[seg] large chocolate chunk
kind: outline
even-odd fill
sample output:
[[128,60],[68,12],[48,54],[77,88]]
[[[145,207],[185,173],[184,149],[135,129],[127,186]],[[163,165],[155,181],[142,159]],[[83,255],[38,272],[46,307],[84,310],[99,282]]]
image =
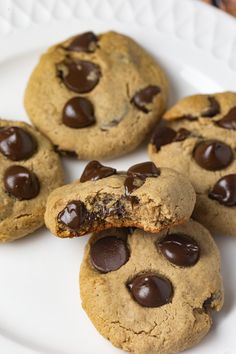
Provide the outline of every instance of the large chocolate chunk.
[[220,120],[215,122],[216,124],[217,125],[223,128],[227,129],[236,130],[236,107],[234,107]]
[[166,279],[155,274],[149,273],[145,273],[147,274],[142,274],[138,275],[126,284],[128,289],[131,293],[134,300],[140,305],[144,307],[159,307],[169,303],[171,301],[173,294],[173,290],[172,285],[169,280]]
[[112,175],[116,174],[116,169],[107,166],[103,166],[100,162],[93,160],[94,161],[90,161],[86,166],[81,176],[80,181],[82,183],[87,181],[92,180],[94,181],[100,179],[105,178]]
[[193,152],[193,156],[198,165],[207,170],[214,171],[223,169],[230,165],[233,160],[233,152],[230,146],[222,142],[215,140],[207,140],[199,143],[195,148]]
[[158,127],[155,131],[151,139],[151,144],[155,145],[157,151],[159,151],[160,150],[162,146],[169,144],[173,142],[182,141],[189,137],[190,133],[191,134],[188,130],[184,128],[180,128],[177,132],[173,129],[169,127]]
[[68,89],[75,92],[80,93],[87,93],[93,90],[98,83],[101,75],[100,69],[98,65],[93,63],[89,61],[81,60],[75,60],[67,59],[57,65],[58,75]]
[[24,160],[29,158],[36,152],[37,148],[37,143],[33,137],[25,130],[19,127],[10,126],[12,127],[5,127],[0,129],[0,151],[4,156],[13,161],[17,161]]
[[161,251],[164,256],[172,263],[178,266],[186,267],[190,267],[196,264],[199,258],[199,254],[200,252],[199,247],[195,240],[188,236],[184,234],[168,234],[166,237],[156,244],[156,245]]
[[82,225],[83,225],[85,221],[88,221],[89,215],[84,203],[80,201],[70,201],[62,211],[58,214],[57,221],[72,230],[75,231],[79,230]]
[[208,99],[210,105],[209,106],[201,115],[202,117],[206,117],[211,118],[220,113],[220,106],[218,102],[213,96],[209,96]]
[[152,103],[152,102],[155,96],[161,92],[161,91],[160,87],[152,85],[148,86],[135,93],[135,94],[131,100],[131,104],[132,102],[137,108],[145,113],[147,113],[150,111],[148,107],[146,106]]
[[90,53],[95,51],[97,47],[97,45],[98,39],[94,33],[90,31],[91,32],[86,32],[79,35],[75,37],[74,38],[67,48],[68,50],[78,52],[85,52]]
[[39,181],[35,173],[22,166],[15,165],[10,167],[5,171],[4,178],[4,184],[5,188],[9,195],[14,197],[20,200],[29,200],[34,198],[38,195],[40,190],[40,186]]
[[63,116],[62,120],[65,125],[71,128],[76,128],[74,129],[82,128],[95,124],[94,109],[92,104],[87,98],[81,97],[75,97],[71,99],[65,104],[63,111]]
[[109,236],[99,239],[91,246],[90,252],[90,256],[91,262],[96,269],[101,272],[105,273],[117,270],[127,262],[129,258],[129,250],[127,246],[127,242],[124,240],[115,236],[109,235]]
[[212,190],[208,193],[209,198],[213,199],[219,202],[219,203],[229,207],[236,206],[236,174],[230,174],[223,177],[219,180],[217,181]]

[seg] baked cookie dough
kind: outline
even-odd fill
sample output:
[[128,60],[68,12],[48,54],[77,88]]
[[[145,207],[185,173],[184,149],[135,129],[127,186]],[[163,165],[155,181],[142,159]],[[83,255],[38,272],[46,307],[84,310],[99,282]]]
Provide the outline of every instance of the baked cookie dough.
[[125,154],[134,149],[142,142],[160,118],[164,111],[167,98],[167,80],[163,71],[155,60],[131,38],[114,32],[109,32],[97,36],[90,31],[71,38],[50,48],[41,58],[30,79],[25,94],[25,107],[34,125],[48,137],[59,150],[75,154],[81,159],[102,159],[114,157]]
[[15,121],[0,120],[0,242],[11,241],[27,235],[31,233],[44,224],[44,215],[47,197],[52,190],[63,184],[63,172],[58,155],[54,152],[53,147],[48,140],[31,126],[23,122]]
[[187,97],[181,100],[164,115],[164,119],[169,122],[166,127],[157,127],[152,137],[148,148],[150,157],[158,166],[168,167],[173,168],[182,173],[188,176],[195,189],[197,196],[196,206],[194,210],[193,217],[207,227],[211,232],[224,235],[236,235],[236,114],[236,93],[227,92],[213,95],[198,95]]
[[136,354],[166,354],[180,352],[198,343],[208,332],[212,323],[211,312],[220,310],[223,303],[223,296],[222,281],[220,273],[220,260],[217,247],[208,231],[198,223],[190,220],[187,224],[175,227],[158,234],[152,234],[139,230],[121,229],[107,230],[92,236],[87,245],[80,270],[80,291],[83,307],[99,333],[111,341],[113,345]]
[[118,172],[114,169],[103,165],[96,161],[91,161],[86,167],[80,179],[72,183],[59,188],[52,192],[48,199],[45,216],[45,224],[54,235],[61,237],[70,237],[81,236],[88,233],[95,232],[114,227],[139,227],[147,231],[156,232],[169,227],[173,225],[183,223],[189,219],[193,210],[195,202],[195,194],[192,186],[187,178],[170,169],[159,169],[151,162],[140,163],[129,168],[128,172]]

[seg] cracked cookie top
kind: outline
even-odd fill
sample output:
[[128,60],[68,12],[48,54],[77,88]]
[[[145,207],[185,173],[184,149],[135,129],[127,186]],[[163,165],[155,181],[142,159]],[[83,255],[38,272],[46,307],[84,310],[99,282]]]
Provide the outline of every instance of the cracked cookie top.
[[135,165],[129,168],[127,172],[121,172],[117,171],[113,168],[101,165],[98,161],[91,161],[86,167],[80,179],[70,184],[57,189],[49,195],[45,216],[45,222],[50,231],[54,234],[60,237],[70,237],[81,236],[88,233],[102,230],[113,227],[139,227],[147,231],[156,232],[176,224],[182,223],[190,218],[195,202],[195,194],[193,188],[188,179],[179,174],[173,170],[164,168],[159,169],[151,162],[146,162]]
[[96,35],[90,31],[71,38],[50,48],[41,58],[29,81],[25,96],[25,107],[33,123],[47,136],[60,151],[72,153],[83,159],[102,159],[122,155],[136,148],[145,138],[164,111],[167,98],[167,83],[165,75],[162,70],[152,57],[133,40],[126,36],[113,32]]
[[171,228],[158,234],[150,234],[138,229],[111,229],[93,235],[87,244],[80,272],[80,290],[83,308],[99,332],[108,339],[116,346],[132,353],[154,353],[166,354],[181,351],[192,346],[201,340],[206,334],[211,326],[211,311],[220,310],[223,303],[223,295],[219,254],[216,246],[209,232],[203,226],[191,220],[186,224]]
[[227,92],[213,95],[198,95],[187,97],[181,100],[167,112],[165,113],[164,118],[168,121],[166,126],[156,128],[154,132],[148,147],[150,157],[158,166],[171,167],[188,176],[195,189],[197,196],[196,206],[193,214],[196,219],[203,224],[213,232],[220,234],[236,235],[236,224],[235,220],[236,208],[236,94]]
[[0,198],[1,202],[0,213],[0,241],[10,241],[26,235],[32,232],[43,224],[43,216],[48,195],[53,189],[60,186],[63,182],[63,173],[58,155],[54,152],[53,147],[50,142],[32,127],[26,123],[15,121],[0,120],[0,160],[1,164],[0,173]]

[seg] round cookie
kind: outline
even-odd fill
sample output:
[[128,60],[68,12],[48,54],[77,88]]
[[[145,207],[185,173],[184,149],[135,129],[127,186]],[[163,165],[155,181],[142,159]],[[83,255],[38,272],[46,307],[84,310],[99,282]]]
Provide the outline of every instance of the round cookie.
[[182,351],[198,343],[208,332],[212,323],[211,312],[220,310],[223,304],[223,296],[222,281],[220,273],[220,261],[218,249],[208,231],[198,223],[191,220],[186,224],[176,227],[158,234],[150,234],[140,230],[120,229],[108,230],[92,236],[87,245],[80,270],[80,291],[83,307],[99,333],[111,341],[113,345],[136,354],[167,354]]
[[135,165],[129,168],[127,172],[118,172],[113,168],[101,165],[98,161],[91,161],[86,167],[80,179],[72,183],[59,188],[53,191],[48,198],[45,215],[45,224],[54,235],[61,237],[74,237],[81,236],[88,233],[100,231],[113,227],[139,227],[147,231],[156,232],[174,225],[183,223],[189,219],[193,210],[196,198],[194,190],[187,178],[170,169],[163,168],[159,169],[151,162],[146,162]]
[[131,38],[114,32],[109,32],[96,36],[91,31],[71,38],[50,48],[41,58],[39,63],[32,74],[25,93],[25,107],[34,125],[48,137],[59,150],[75,154],[81,159],[100,159],[109,158],[125,154],[134,149],[144,140],[164,111],[167,98],[167,81],[164,73],[154,59]]
[[181,100],[164,115],[164,119],[169,122],[166,127],[157,127],[152,137],[148,148],[150,157],[158,166],[171,167],[188,176],[195,189],[197,196],[196,206],[194,210],[193,217],[207,227],[211,232],[226,235],[236,235],[236,126],[236,93],[227,92],[213,95],[198,95],[187,97]]
[[53,147],[49,141],[41,134],[29,125],[23,122],[15,121],[0,120],[0,221],[0,242],[11,241],[27,235],[35,230],[44,224],[44,215],[47,197],[52,190],[63,184],[63,173],[59,157],[54,151]]

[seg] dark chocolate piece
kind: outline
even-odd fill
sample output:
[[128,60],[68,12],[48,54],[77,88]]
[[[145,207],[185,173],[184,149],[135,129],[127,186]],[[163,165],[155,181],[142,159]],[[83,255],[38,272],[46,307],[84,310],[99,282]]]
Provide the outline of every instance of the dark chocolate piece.
[[230,146],[222,142],[215,140],[207,140],[199,143],[195,148],[193,152],[193,156],[197,164],[204,169],[212,171],[220,170],[225,168],[230,165],[233,160],[233,152]]
[[209,96],[208,99],[210,105],[207,109],[206,111],[202,112],[201,116],[211,118],[220,113],[220,106],[218,102],[213,96]]
[[116,174],[116,169],[110,167],[104,166],[99,162],[94,160],[92,161],[90,161],[86,166],[81,176],[80,181],[82,183],[87,181],[92,180],[94,181],[100,179],[105,178],[112,175]]
[[231,207],[236,206],[236,174],[230,174],[225,176],[218,180],[212,189],[208,194],[209,198],[213,199],[224,205],[228,207]]
[[131,104],[132,102],[137,108],[145,113],[147,113],[150,111],[146,106],[150,104],[153,100],[155,96],[161,92],[161,91],[160,87],[152,85],[151,85],[149,86],[148,86],[135,93],[135,94],[131,100]]
[[119,238],[115,236],[110,235],[100,239],[98,239],[95,243],[91,245],[90,252],[90,257],[92,265],[99,271],[103,273],[106,273],[117,270],[127,262],[129,258],[129,250],[127,246],[127,242],[123,239]]
[[184,234],[169,234],[159,242],[156,243],[157,248],[159,248],[164,256],[172,263],[178,266],[184,267],[188,267],[192,266],[196,264],[199,258],[199,254],[200,252],[199,247],[196,241],[190,237]]
[[89,218],[89,214],[84,203],[80,201],[70,201],[63,210],[59,213],[57,218],[58,222],[64,225],[70,229],[74,231],[75,231],[79,230],[82,225],[83,225],[86,220],[87,222]]
[[94,124],[95,122],[94,109],[92,104],[87,98],[83,97],[74,97],[68,101],[65,105],[63,111],[62,119],[64,124],[69,127],[72,128],[78,129],[79,128],[83,128]]
[[37,143],[33,137],[27,131],[22,128],[14,126],[0,128],[0,151],[4,156],[13,161],[17,161],[24,160],[29,158],[36,152],[37,148]]
[[38,195],[40,190],[40,186],[39,181],[35,173],[22,166],[14,165],[7,168],[4,174],[4,184],[5,188],[9,195],[14,197],[19,200],[29,200],[34,198]]
[[58,75],[68,89],[75,92],[80,93],[87,93],[93,90],[98,83],[101,76],[101,74],[99,66],[89,61],[81,60],[75,60],[67,59],[57,65]]
[[140,305],[144,307],[159,307],[169,303],[171,301],[173,294],[173,289],[172,285],[169,280],[152,273],[142,274],[138,275],[131,280],[126,283],[127,287],[131,294],[134,300]]
[[218,121],[215,122],[215,124],[223,128],[232,130],[236,130],[236,107],[231,108],[229,111],[223,118]]
[[67,50],[78,52],[84,52],[91,53],[95,51],[97,47],[98,38],[97,37],[94,33],[90,31],[91,32],[86,32],[74,37],[72,41],[67,48]]

